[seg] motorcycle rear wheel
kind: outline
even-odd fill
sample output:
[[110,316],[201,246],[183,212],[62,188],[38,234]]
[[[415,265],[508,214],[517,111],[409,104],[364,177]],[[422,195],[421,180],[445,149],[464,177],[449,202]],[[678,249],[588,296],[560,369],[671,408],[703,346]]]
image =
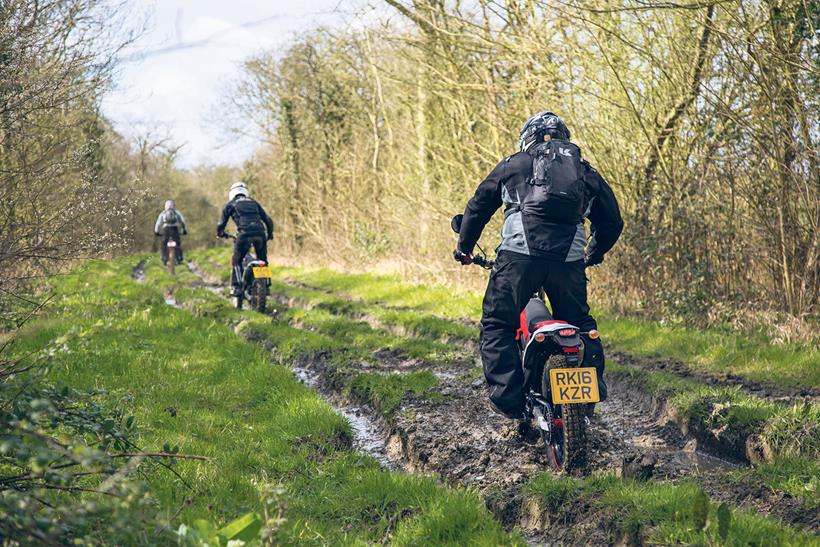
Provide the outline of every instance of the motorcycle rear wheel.
[[[586,467],[588,462],[587,449],[587,431],[584,405],[555,405],[554,412],[561,418],[562,427],[556,427],[553,421],[549,434],[542,431],[545,447],[548,466],[558,472],[564,471],[569,473],[583,471]],[[567,367],[566,358],[561,355],[553,355],[547,360],[542,376],[542,393],[546,398],[550,398],[549,372],[550,368],[560,368]]]
[[250,301],[252,308],[261,313],[265,313],[266,309],[267,296],[268,292],[268,287],[263,279],[256,279],[253,283],[251,289]]
[[176,255],[176,247],[168,247],[167,258],[167,270],[170,275],[175,275]]

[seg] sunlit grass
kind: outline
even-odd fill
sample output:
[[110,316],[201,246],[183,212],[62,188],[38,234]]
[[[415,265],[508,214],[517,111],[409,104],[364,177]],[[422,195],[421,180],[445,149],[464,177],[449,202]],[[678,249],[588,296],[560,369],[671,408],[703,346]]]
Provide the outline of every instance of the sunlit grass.
[[796,345],[774,344],[763,335],[756,337],[718,329],[694,329],[677,326],[662,326],[655,322],[619,317],[611,317],[603,313],[599,318],[599,327],[607,340],[619,349],[641,356],[659,356],[683,361],[694,368],[709,373],[727,373],[759,382],[795,388],[805,387],[820,388],[820,351]]
[[[104,399],[136,417],[139,446],[148,451],[178,446],[180,452],[208,457],[208,461],[180,460],[172,465],[180,477],[158,468],[145,475],[153,495],[172,527],[201,518],[220,524],[259,507],[258,482],[275,482],[285,487],[286,519],[277,539],[282,543],[372,543],[381,541],[387,531],[396,527],[397,542],[417,544],[446,539],[456,543],[511,544],[519,540],[505,533],[474,492],[442,488],[433,479],[383,471],[373,459],[349,450],[350,425],[315,394],[298,382],[289,369],[272,363],[265,346],[247,342],[231,329],[249,329],[280,350],[280,361],[308,351],[325,351],[336,343],[322,334],[311,335],[253,312],[233,310],[224,299],[203,290],[183,288],[184,272],[174,279],[149,262],[145,285],[130,280],[132,261],[123,259],[112,264],[90,264],[79,273],[61,280],[58,298],[46,319],[28,324],[13,351],[20,353],[52,354],[52,380],[79,388],[92,387],[108,390]],[[166,288],[175,288],[175,296],[196,313],[166,305],[162,294]]]

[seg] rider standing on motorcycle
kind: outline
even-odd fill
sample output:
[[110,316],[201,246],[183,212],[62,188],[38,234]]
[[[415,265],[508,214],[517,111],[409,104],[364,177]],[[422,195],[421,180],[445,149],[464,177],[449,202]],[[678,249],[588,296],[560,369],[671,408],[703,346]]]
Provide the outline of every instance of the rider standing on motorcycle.
[[177,263],[182,263],[183,261],[180,232],[180,227],[183,235],[187,235],[187,229],[184,217],[175,207],[175,202],[172,200],[166,200],[164,209],[159,215],[156,221],[154,229],[155,236],[162,236],[161,259],[163,264],[167,263],[168,253],[167,246],[168,242],[172,240],[176,242],[176,255]]
[[224,230],[230,217],[233,219],[237,229],[237,235],[235,241],[231,264],[232,268],[231,281],[233,296],[237,296],[241,293],[240,282],[236,273],[237,266],[241,266],[243,260],[252,245],[257,259],[267,262],[267,253],[266,240],[273,240],[273,223],[271,219],[259,203],[249,197],[248,187],[242,182],[236,182],[229,189],[229,200],[223,209],[221,217],[216,229],[218,237],[227,237]]
[[[458,246],[454,252],[455,260],[466,265],[472,262],[472,253],[484,227],[500,206],[505,206],[502,240],[483,300],[480,349],[490,400],[500,412],[512,419],[526,420],[522,365],[515,339],[520,314],[531,296],[540,288],[544,289],[555,317],[568,322],[587,332],[598,327],[589,312],[585,268],[599,264],[621,234],[623,223],[614,193],[598,172],[582,159],[578,147],[570,142],[570,133],[563,121],[552,112],[539,112],[526,121],[520,133],[520,152],[503,159],[481,183],[465,208]],[[584,336],[585,348],[583,364],[596,367],[601,400],[606,400],[607,390],[603,379],[604,355],[602,341]],[[584,217],[591,223],[589,240],[584,225]],[[520,432],[527,423],[523,421],[518,423]]]

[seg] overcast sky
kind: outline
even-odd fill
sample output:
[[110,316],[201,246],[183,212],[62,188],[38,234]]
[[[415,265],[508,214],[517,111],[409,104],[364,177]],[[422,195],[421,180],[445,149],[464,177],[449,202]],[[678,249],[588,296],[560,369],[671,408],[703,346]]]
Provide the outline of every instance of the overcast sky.
[[238,164],[249,157],[256,145],[252,138],[238,139],[220,126],[218,106],[230,83],[239,77],[241,60],[262,50],[280,51],[301,32],[320,25],[339,26],[350,20],[364,3],[356,0],[312,0],[308,2],[281,0],[133,0],[128,3],[135,21],[148,19],[148,31],[125,53],[115,88],[103,100],[103,112],[114,124],[117,130],[130,137],[156,126],[169,133],[175,144],[183,145],[177,164],[182,167],[190,167],[202,162]]

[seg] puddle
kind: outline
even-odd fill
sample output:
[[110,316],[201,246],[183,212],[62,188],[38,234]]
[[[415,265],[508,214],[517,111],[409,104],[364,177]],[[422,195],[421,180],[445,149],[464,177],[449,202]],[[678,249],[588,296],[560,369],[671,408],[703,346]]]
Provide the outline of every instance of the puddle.
[[605,403],[600,403],[596,409],[596,421],[605,428],[601,435],[610,435],[612,439],[607,448],[615,454],[620,450],[654,455],[658,460],[658,467],[656,471],[660,476],[676,476],[693,472],[697,473],[736,469],[740,465],[698,450],[698,440],[684,437],[677,426],[671,423],[662,423],[649,416],[641,405],[630,396],[628,390],[616,389]]
[[736,469],[742,467],[741,465],[697,450],[693,451],[684,451],[677,451],[674,456],[672,461],[680,466],[695,469],[699,471],[704,472],[719,470]]
[[443,382],[452,381],[457,379],[459,375],[455,372],[451,371],[437,370],[432,371],[436,378]]
[[319,382],[319,374],[303,367],[292,367],[293,372],[302,383],[316,390],[326,402],[330,403],[334,410],[341,415],[350,423],[353,435],[353,447],[376,459],[383,468],[394,470],[401,469],[400,462],[391,459],[388,455],[386,447],[387,443],[387,436],[382,429],[367,414],[361,407],[354,405],[338,405],[322,395],[318,388]]

